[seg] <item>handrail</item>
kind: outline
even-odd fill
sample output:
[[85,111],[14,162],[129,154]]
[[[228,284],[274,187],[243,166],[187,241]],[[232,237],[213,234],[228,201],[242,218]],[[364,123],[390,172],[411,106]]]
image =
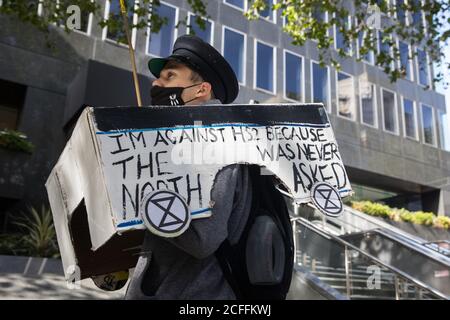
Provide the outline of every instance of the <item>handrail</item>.
[[367,214],[365,214],[349,206],[345,205],[344,206],[344,210],[347,212],[358,216],[358,218],[363,219],[370,223],[374,224],[381,228],[393,231],[394,231],[395,228],[395,232],[418,243],[418,244],[422,244],[424,240],[420,238],[404,231],[386,222],[378,220],[378,219]]
[[[353,224],[338,218],[327,217],[324,219],[343,226],[350,226],[355,229],[359,229],[360,230],[350,234],[360,234],[372,231],[377,232],[413,250],[434,260],[439,263],[445,264],[447,267],[450,266],[450,258],[437,250],[435,250],[426,246],[427,242],[424,242],[422,239],[407,233],[402,230],[392,226],[386,229],[385,222],[373,221],[373,216],[371,220],[367,217],[358,215],[358,217],[376,225],[377,228],[366,230],[357,227]],[[344,210],[351,214],[360,213],[360,212],[350,207],[346,206]],[[394,233],[393,228],[398,229]]]
[[296,273],[295,274],[309,286],[319,294],[329,300],[348,300],[349,298],[326,283],[322,282],[317,276],[310,272],[307,268],[296,265],[295,264],[294,269]]
[[[445,265],[446,267],[450,267],[450,259],[440,253],[436,254],[436,251],[431,249],[427,247],[422,243],[416,247],[412,243],[408,242],[408,239],[404,239],[394,234],[392,234],[388,231],[381,229],[374,229],[372,231],[382,235],[407,247],[412,250],[417,252],[433,260],[438,263]],[[370,231],[365,231],[368,232]]]
[[331,234],[326,234],[321,230],[311,223],[305,219],[300,217],[292,217],[291,221],[299,223],[321,235],[326,238],[331,239],[337,242],[345,247],[347,247],[358,252],[372,261],[380,265],[389,270],[395,274],[413,283],[420,288],[426,290],[430,292],[436,296],[442,299],[449,300],[450,297],[440,292],[424,283],[423,282],[412,277],[400,270],[394,267],[387,264],[367,253],[358,248],[352,244],[347,242],[344,240]]

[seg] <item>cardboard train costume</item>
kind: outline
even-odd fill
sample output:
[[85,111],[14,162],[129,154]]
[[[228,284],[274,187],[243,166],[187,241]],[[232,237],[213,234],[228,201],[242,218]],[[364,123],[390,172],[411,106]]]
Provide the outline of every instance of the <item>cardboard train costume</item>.
[[[342,209],[341,198],[351,195],[352,191],[326,111],[322,104],[282,104],[254,105],[205,104],[194,107],[156,106],[144,107],[85,108],[77,122],[72,135],[47,181],[46,185],[52,210],[66,278],[73,279],[73,270],[78,270],[81,278],[94,277],[133,268],[141,252],[144,231],[148,230],[152,235],[169,243],[186,234],[195,221],[211,219],[217,206],[212,196],[219,175],[236,165],[244,171],[251,165],[264,168],[266,174],[273,174],[278,185],[271,192],[282,192],[298,204],[309,204],[331,216],[338,216]],[[205,80],[211,83],[215,97],[223,103],[230,103],[236,98],[238,91],[237,80],[230,66],[215,49],[194,37],[185,36],[178,39],[169,58],[153,59],[148,63],[150,69],[156,77],[170,58],[184,63],[200,73]],[[159,298],[172,298],[160,294]]]

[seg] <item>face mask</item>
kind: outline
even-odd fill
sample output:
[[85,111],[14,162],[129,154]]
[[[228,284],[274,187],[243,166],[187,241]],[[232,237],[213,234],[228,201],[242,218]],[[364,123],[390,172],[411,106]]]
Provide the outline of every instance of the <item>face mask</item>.
[[194,98],[188,101],[184,102],[181,96],[184,89],[190,88],[202,84],[200,83],[196,84],[186,87],[161,87],[156,85],[152,87],[150,93],[152,100],[152,105],[162,105],[173,106],[184,105],[198,98]]

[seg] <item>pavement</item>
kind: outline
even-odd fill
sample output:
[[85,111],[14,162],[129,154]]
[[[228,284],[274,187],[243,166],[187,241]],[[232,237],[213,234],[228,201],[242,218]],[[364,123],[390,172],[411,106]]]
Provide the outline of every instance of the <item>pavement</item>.
[[78,288],[69,288],[63,276],[55,274],[27,275],[16,273],[0,273],[0,300],[74,300],[123,299],[128,283],[120,290],[109,292],[97,288],[91,279],[85,279],[79,282]]

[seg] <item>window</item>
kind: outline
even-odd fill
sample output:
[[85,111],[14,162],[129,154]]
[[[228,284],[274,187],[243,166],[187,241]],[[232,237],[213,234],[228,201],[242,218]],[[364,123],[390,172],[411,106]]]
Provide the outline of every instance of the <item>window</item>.
[[[343,49],[346,54],[351,54],[351,44],[349,43],[345,43],[343,34],[336,25],[334,26],[335,30],[335,38],[336,36],[335,42],[335,46],[336,50],[341,49]],[[345,30],[349,30],[351,27],[351,19],[349,15],[346,19],[343,19],[339,17],[338,18],[345,29]]]
[[419,30],[421,30],[423,27],[423,15],[421,10],[417,10],[420,8],[421,8],[421,0],[409,0],[415,9],[413,13],[412,11],[412,24]]
[[233,69],[238,79],[241,84],[245,84],[245,69],[244,60],[246,56],[246,39],[245,34],[232,30],[227,27],[223,27],[223,32],[222,39],[223,43],[223,54],[226,59]]
[[400,64],[401,68],[405,70],[405,78],[409,80],[412,80],[412,68],[411,63],[412,61],[410,56],[410,52],[409,45],[401,41],[399,41],[400,60]]
[[441,110],[439,110],[439,124],[440,144],[441,148],[444,150],[450,151],[448,143],[449,145],[448,136],[449,138],[448,131],[448,115],[444,112]]
[[429,84],[429,73],[427,56],[425,51],[418,49],[417,50],[417,63],[418,67],[419,83],[424,86],[428,86]]
[[204,19],[205,25],[205,30],[201,29],[197,22],[197,16],[192,14],[189,14],[189,23],[188,21],[189,29],[189,34],[194,34],[199,37],[203,40],[208,43],[213,44],[213,40],[212,38],[213,34],[212,29],[213,31],[212,23],[211,21],[205,20]]
[[[123,19],[121,14],[120,5],[119,1],[108,0],[106,4],[107,19],[110,20],[116,21],[116,25],[110,27],[106,27],[106,34],[104,34],[104,38],[118,42],[123,44],[127,44],[127,40],[125,31],[123,27]],[[127,7],[128,17],[128,21],[130,22],[130,26],[133,19],[133,11],[132,9],[134,5],[134,0],[126,0],[125,3]],[[133,32],[134,35],[134,29]]]
[[324,104],[325,108],[329,109],[330,104],[329,103],[329,71],[327,67],[321,67],[318,63],[312,62],[311,72],[312,78],[311,82],[312,84],[312,102],[320,102]]
[[393,133],[397,133],[398,131],[397,121],[396,98],[394,93],[385,89],[382,89],[383,112],[384,120],[384,130]]
[[375,85],[370,83],[365,79],[360,81],[359,88],[360,92],[361,114],[361,119],[363,123],[372,126],[377,127],[376,106],[376,96]]
[[271,93],[275,93],[275,69],[274,71],[275,64],[275,60],[274,47],[255,40],[255,50],[256,54],[255,65],[255,75],[256,79],[255,84],[257,89],[262,89]]
[[430,106],[424,105],[422,105],[422,118],[423,136],[424,142],[427,144],[434,145],[436,144],[435,139],[435,130],[433,114],[433,110]]
[[337,99],[338,115],[346,118],[354,120],[356,115],[356,109],[354,94],[354,88],[353,77],[349,75],[342,72],[337,72]]
[[373,65],[374,63],[374,54],[373,50],[371,50],[366,53],[362,54],[361,52],[361,48],[364,48],[365,46],[364,42],[367,36],[368,37],[372,40],[373,36],[371,32],[369,34],[366,32],[360,32],[358,35],[358,47],[359,55],[361,58],[363,60]]
[[313,9],[312,15],[315,20],[321,22],[326,22],[327,18],[327,16],[326,12],[321,9],[320,7],[317,7]]
[[87,34],[90,34],[90,30],[92,22],[92,18],[93,14],[91,13],[86,12],[85,10],[81,10],[81,27],[79,31],[84,32]]
[[406,25],[406,17],[404,8],[402,6],[406,5],[405,4],[405,0],[396,0],[396,14],[397,20],[398,20],[404,25]]
[[0,130],[5,129],[15,130],[17,129],[21,111],[24,102],[26,91],[26,86],[0,79]]
[[[80,15],[79,19],[80,23],[80,28],[78,29],[73,29],[74,31],[81,32],[88,34],[90,33],[90,26],[92,18],[92,14],[90,13],[86,10],[80,10]],[[56,6],[64,11],[66,11],[70,6],[74,4],[72,0],[56,0]],[[57,23],[57,25],[63,28],[65,28],[67,21],[62,18]],[[76,21],[72,17],[69,21],[72,23]],[[37,4],[38,0],[32,0],[32,2]],[[71,14],[75,13],[72,11],[67,12]],[[33,9],[35,8],[33,5]],[[42,3],[39,4],[42,5]],[[43,10],[42,8],[41,11]]]
[[285,98],[294,100],[299,101],[303,101],[303,58],[295,54],[291,53],[287,51],[284,51],[284,89],[284,94]]
[[264,10],[260,11],[260,15],[261,17],[273,22],[275,22],[275,11],[271,9],[274,4],[275,0],[264,0],[264,1],[266,4],[266,6]]
[[161,3],[159,7],[154,8],[156,14],[163,18],[167,18],[167,23],[162,26],[158,33],[151,33],[149,36],[147,48],[147,53],[152,55],[161,57],[165,57],[170,55],[172,51],[172,47],[176,37],[176,29],[175,27],[177,23],[178,17],[178,12],[177,8]]
[[416,121],[415,109],[413,101],[405,98],[403,98],[403,106],[404,128],[404,135],[407,137],[414,138],[412,139],[417,139]]
[[245,10],[245,5],[247,1],[248,0],[224,0],[224,4],[225,3],[234,7],[238,9]]
[[[380,31],[378,33],[378,49],[379,53],[383,53],[388,56],[392,56],[392,52],[391,45],[388,43],[392,41],[392,37],[391,35],[387,35],[384,33]],[[394,63],[392,60],[391,65],[391,69],[394,69]]]

